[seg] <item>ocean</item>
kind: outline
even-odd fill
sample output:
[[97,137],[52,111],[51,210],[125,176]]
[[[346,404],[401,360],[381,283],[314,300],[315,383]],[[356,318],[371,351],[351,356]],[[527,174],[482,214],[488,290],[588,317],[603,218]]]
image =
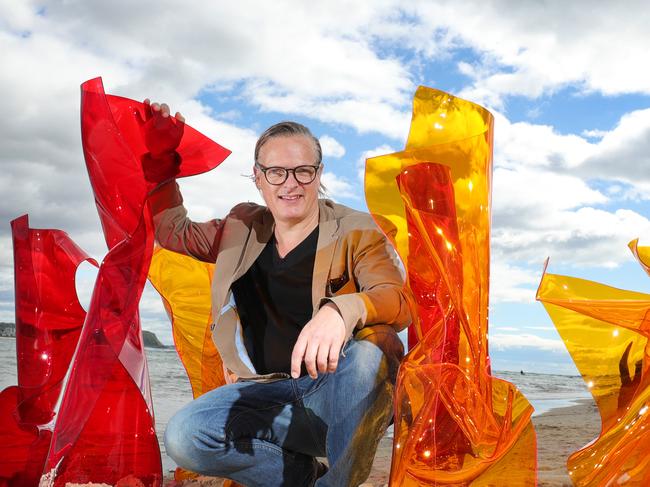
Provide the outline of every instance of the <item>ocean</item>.
[[[164,472],[174,471],[175,465],[173,461],[165,455],[162,437],[167,423],[172,415],[185,404],[192,400],[190,385],[182,365],[174,349],[170,348],[160,349],[147,348],[146,353],[149,365],[157,431],[161,448]],[[573,405],[579,400],[591,397],[580,376],[573,376],[546,374],[512,372],[508,371],[495,371],[494,375],[515,384],[535,408],[535,415],[541,414],[551,409]],[[0,337],[0,390],[16,384],[16,365],[15,342],[13,338]],[[393,433],[389,429],[388,436]]]

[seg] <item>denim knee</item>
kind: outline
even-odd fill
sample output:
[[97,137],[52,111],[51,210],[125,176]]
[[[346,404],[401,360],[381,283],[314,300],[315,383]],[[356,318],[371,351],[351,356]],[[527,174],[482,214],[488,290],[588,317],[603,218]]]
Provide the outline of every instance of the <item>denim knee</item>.
[[402,342],[394,328],[388,325],[379,324],[364,327],[355,334],[354,340],[360,343],[369,342],[375,346],[372,348],[366,348],[366,353],[375,353],[383,355],[380,359],[386,364],[386,377],[391,383],[395,383],[399,366],[404,355],[404,346]]
[[191,439],[191,433],[188,429],[184,412],[182,409],[170,419],[166,427],[164,437],[164,442],[166,454],[174,460],[176,464],[185,469],[192,470],[191,460],[193,456],[194,445]]
[[199,473],[207,473],[203,460],[207,453],[215,459],[224,445],[226,440],[219,435],[217,425],[211,425],[213,428],[206,428],[200,414],[194,414],[193,408],[194,404],[189,405],[182,409],[173,416],[168,423],[165,431],[164,442],[166,453],[182,468]]

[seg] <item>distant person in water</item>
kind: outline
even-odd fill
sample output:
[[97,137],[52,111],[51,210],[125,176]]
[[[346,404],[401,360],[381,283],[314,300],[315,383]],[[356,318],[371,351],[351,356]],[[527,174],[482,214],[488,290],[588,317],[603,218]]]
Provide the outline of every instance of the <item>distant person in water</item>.
[[[223,218],[201,223],[190,221],[174,177],[161,180],[149,198],[159,245],[206,262],[216,263],[213,285],[213,338],[228,374],[236,381],[207,393],[185,406],[169,421],[164,438],[167,452],[182,468],[202,474],[229,478],[247,486],[357,486],[367,478],[378,443],[392,417],[392,394],[403,346],[396,333],[411,323],[410,299],[392,249],[369,215],[318,197],[323,169],[321,145],[306,126],[293,122],[281,122],[267,129],[256,142],[252,177],[267,206],[241,202]],[[145,140],[155,139],[157,128],[176,123],[177,135],[163,145],[166,151],[157,150],[144,156],[144,168],[154,174],[171,174],[160,167],[183,164],[175,150],[181,140],[184,118],[178,113],[173,121],[168,105],[146,102],[147,114],[143,127]],[[316,457],[327,457],[329,468],[317,461]]]

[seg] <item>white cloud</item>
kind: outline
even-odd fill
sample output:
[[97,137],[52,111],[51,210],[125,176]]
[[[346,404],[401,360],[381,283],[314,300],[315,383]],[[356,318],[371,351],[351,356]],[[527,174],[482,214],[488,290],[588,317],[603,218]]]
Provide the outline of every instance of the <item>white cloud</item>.
[[242,201],[263,202],[261,196],[248,176],[252,175],[253,169],[254,148],[258,135],[251,130],[237,127],[228,123],[214,119],[211,109],[195,101],[189,101],[184,104],[183,113],[192,126],[230,150],[232,154],[219,166],[206,174],[179,180],[182,193],[190,217],[198,221],[224,217],[234,205]]
[[515,332],[519,331],[519,329],[515,327],[493,325],[492,324],[491,329],[494,333],[496,330],[501,331],[511,332]]
[[[639,185],[644,191],[650,184],[650,109],[637,110],[624,115],[613,130],[603,133],[602,137],[595,149],[585,160],[580,169],[580,175],[584,177],[610,179],[627,182],[632,185]],[[650,199],[647,193],[640,192],[639,196]]]
[[[297,5],[293,2],[255,3],[208,3],[197,1],[185,2],[182,7],[170,4],[163,8],[159,2],[113,2],[108,9],[90,2],[76,1],[48,6],[46,16],[52,29],[61,37],[86,44],[90,50],[118,52],[131,64],[141,69],[135,83],[157,93],[159,88],[194,96],[201,89],[219,89],[237,82],[246,101],[262,110],[305,115],[327,121],[349,124],[361,131],[378,131],[384,133],[400,133],[403,128],[395,119],[408,104],[413,85],[409,73],[397,58],[377,55],[364,31],[367,25],[377,19],[392,15],[390,6],[374,8],[346,3],[327,4],[329,6]],[[272,20],[282,15],[282,30]],[[346,13],[342,22],[341,13],[343,7]],[[81,28],[92,24],[92,29]]]
[[[493,244],[495,261],[540,263],[548,256],[565,264],[613,267],[630,259],[626,244],[630,239],[650,235],[650,222],[644,215],[625,209],[626,199],[647,199],[650,192],[649,154],[650,150],[650,110],[639,110],[623,116],[615,128],[602,134],[601,140],[593,143],[580,136],[558,134],[552,127],[525,123],[511,123],[501,115],[496,115],[495,168],[493,182]],[[591,186],[599,182],[598,190]]]
[[387,144],[383,144],[375,148],[363,151],[358,160],[356,165],[357,169],[357,175],[360,181],[363,182],[365,177],[365,170],[366,160],[370,158],[382,155],[389,154],[396,152],[402,149],[396,149]]
[[343,157],[346,152],[345,147],[338,141],[334,138],[328,135],[324,135],[319,138],[324,157],[339,158]]
[[527,122],[512,123],[501,114],[495,113],[495,167],[511,168],[525,166],[558,170],[575,168],[583,163],[587,157],[596,151],[596,147],[585,139],[577,135],[565,135],[557,133],[552,126],[531,124]]
[[327,196],[337,201],[342,198],[346,198],[356,200],[360,200],[363,196],[363,189],[351,183],[350,181],[331,172],[325,172],[322,176],[322,182],[327,189]]
[[525,218],[536,217],[539,221],[532,222],[535,226],[543,228],[547,223],[544,219],[560,210],[577,208],[587,205],[605,204],[609,199],[598,191],[592,189],[581,179],[575,176],[565,175],[543,170],[523,168],[513,169],[495,169],[494,174],[494,211],[499,214],[498,218],[507,218],[511,221],[517,217],[515,213],[525,209]]
[[[535,290],[539,283],[541,267],[537,272],[532,272],[524,268],[515,266],[497,259],[492,260],[490,272],[490,303],[493,304],[503,302],[521,302],[532,303],[535,299]],[[500,330],[505,330],[505,328],[500,328]]]
[[631,259],[626,243],[634,237],[650,235],[650,221],[645,217],[631,210],[621,209],[612,212],[586,207],[573,211],[565,211],[559,212],[546,219],[516,226],[495,226],[493,233],[493,248],[496,258],[505,260],[531,262],[540,264],[547,256],[564,264],[598,267],[615,267],[621,263]]
[[[461,71],[475,79],[470,89],[463,90],[463,95],[477,101],[483,100],[494,106],[500,106],[505,96],[518,95],[537,97],[546,93],[552,93],[570,85],[582,92],[598,91],[608,95],[624,93],[650,93],[650,66],[645,61],[650,36],[647,26],[650,21],[650,13],[644,0],[628,2],[623,10],[617,3],[599,3],[597,8],[587,1],[577,1],[570,4],[518,2],[505,0],[489,3],[474,1],[419,2],[411,4],[418,26],[426,25],[430,29],[412,29],[412,43],[422,43],[439,36],[438,29],[448,30],[454,46],[473,48],[482,54],[472,66],[462,66]],[[621,56],[621,46],[624,46],[625,54]]]
[[405,140],[408,131],[409,121],[409,114],[401,109],[386,103],[378,99],[370,99],[364,96],[354,99],[348,98],[331,100],[313,95],[309,96],[298,93],[287,93],[268,83],[250,85],[245,89],[249,99],[254,100],[262,111],[304,115],[328,123],[343,123],[352,127],[360,133],[378,132],[388,137],[399,140]]
[[530,348],[544,350],[554,352],[566,352],[566,348],[560,339],[555,339],[545,338],[530,334],[515,334],[489,333],[489,343],[491,349],[502,350],[521,348]]
[[543,331],[550,332],[556,332],[556,328],[552,325],[551,324],[547,325],[541,325],[525,326],[522,328],[529,330]]
[[605,135],[607,134],[607,131],[595,129],[591,129],[593,130],[584,130],[583,129],[582,136],[590,138],[599,139],[600,139]]

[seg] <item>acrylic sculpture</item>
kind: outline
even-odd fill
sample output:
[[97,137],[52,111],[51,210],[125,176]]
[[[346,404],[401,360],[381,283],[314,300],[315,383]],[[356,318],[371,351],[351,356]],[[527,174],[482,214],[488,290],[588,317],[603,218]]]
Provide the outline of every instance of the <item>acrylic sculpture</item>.
[[149,271],[149,280],[162,297],[164,306],[171,321],[175,347],[185,368],[195,398],[227,382],[221,359],[212,339],[212,331],[210,324],[212,320],[211,307],[211,283],[215,268],[214,264],[202,262],[187,256],[156,247]]
[[[631,485],[650,485],[650,376],[649,372],[650,294],[622,290],[587,280],[547,273],[545,269],[536,298],[543,303],[590,391],[600,412],[602,427],[599,437],[569,457],[567,464],[571,481],[578,486]],[[628,245],[643,268],[650,276],[650,247],[638,247],[636,239]]]
[[[0,433],[6,444],[21,446],[0,458],[0,483],[10,485],[37,485],[39,477],[42,485],[64,486],[67,482],[80,483],[91,482],[124,485],[160,486],[162,481],[161,460],[155,429],[148,374],[142,341],[138,305],[153,253],[153,228],[147,197],[157,184],[143,168],[144,155],[168,140],[170,131],[177,134],[175,150],[183,162],[181,169],[176,163],[160,171],[159,176],[183,177],[211,170],[230,153],[191,128],[171,119],[165,124],[156,124],[146,106],[139,102],[105,94],[100,78],[82,84],[81,115],[82,140],[86,164],[109,251],[100,267],[86,319],[74,292],[74,268],[88,257],[63,235],[35,244],[35,236],[57,231],[28,230],[26,217],[14,221],[17,328],[25,331],[32,343],[37,344],[42,360],[59,364],[53,369],[51,385],[38,384],[19,371],[23,360],[18,339],[19,386],[3,391],[0,406],[4,412]],[[35,270],[59,267],[56,280],[39,271],[36,279],[27,279],[31,265]],[[49,259],[64,252],[68,260]],[[39,303],[51,301],[49,309]],[[66,280],[59,280],[63,268]],[[55,412],[52,408],[57,399],[59,404]]]
[[409,285],[415,297],[418,322],[412,325],[409,339],[411,347],[400,368],[395,399],[395,435],[390,485],[398,487],[445,485],[503,485],[503,479],[508,478],[508,485],[534,485],[536,481],[536,439],[531,419],[533,408],[512,384],[491,376],[487,344],[492,137],[493,117],[485,108],[439,91],[420,86],[415,95],[410,133],[404,151],[367,160],[365,186],[368,206],[376,221],[393,243],[405,266]]
[[13,238],[15,269],[16,339],[18,385],[10,387],[0,393],[0,485],[24,486],[38,485],[51,441],[51,424],[55,414],[55,409],[72,356],[75,351],[86,313],[78,302],[74,283],[76,268],[85,260],[97,265],[61,230],[41,230],[29,228],[28,216],[24,215],[11,222]]

